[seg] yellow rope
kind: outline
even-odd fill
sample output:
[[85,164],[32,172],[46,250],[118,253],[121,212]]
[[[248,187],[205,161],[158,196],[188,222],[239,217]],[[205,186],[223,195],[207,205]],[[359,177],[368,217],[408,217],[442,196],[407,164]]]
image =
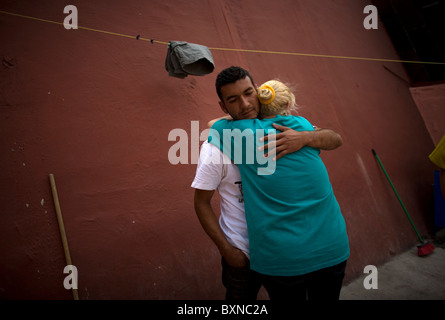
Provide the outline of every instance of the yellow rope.
[[[361,57],[339,56],[335,55],[313,54],[308,53],[286,52],[275,51],[255,50],[247,49],[225,48],[220,48],[208,47],[209,50],[242,52],[253,53],[273,54],[284,55],[302,56],[328,58],[343,59],[353,60],[372,61],[386,62],[409,63],[426,64],[445,65],[445,62],[414,61],[401,60],[391,59],[371,58]],[[60,25],[64,25],[64,23],[39,18],[35,17],[18,14],[0,10],[0,13],[19,17],[38,21],[56,24]],[[79,30],[80,29],[102,33],[118,36],[134,39],[137,38],[134,36],[118,33],[85,27],[77,26]],[[159,41],[152,39],[137,37],[138,40],[146,41],[159,44],[168,45],[168,42]]]
[[235,51],[246,52],[257,53],[276,54],[285,55],[306,56],[311,57],[334,58],[338,59],[361,60],[369,61],[392,62],[410,63],[431,64],[440,64],[445,65],[445,62],[436,62],[414,61],[398,60],[392,59],[372,58],[360,57],[342,56],[330,55],[316,54],[304,53],[290,52],[268,51],[257,50],[241,49],[217,48],[208,48],[211,50],[218,50]]
[[[60,22],[49,20],[43,19],[35,17],[18,14],[4,11],[0,10],[0,13],[2,13],[10,15],[28,19],[44,22],[56,24],[60,25],[64,25],[65,24]],[[77,26],[79,30],[80,29],[86,30],[103,33],[112,35],[130,38],[134,39],[137,37],[118,33],[91,28],[85,27]],[[167,42],[157,41],[155,40],[143,38],[139,38],[139,40],[146,41],[163,44],[167,45],[169,43]]]

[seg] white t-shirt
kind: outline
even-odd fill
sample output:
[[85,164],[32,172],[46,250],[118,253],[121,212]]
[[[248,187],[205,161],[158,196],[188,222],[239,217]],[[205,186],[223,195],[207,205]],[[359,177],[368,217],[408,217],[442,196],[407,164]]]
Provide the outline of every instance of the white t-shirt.
[[220,226],[226,238],[231,245],[241,250],[249,257],[249,245],[247,227],[244,208],[244,203],[242,191],[241,177],[237,166],[231,162],[230,158],[214,145],[204,141],[200,150],[200,157],[198,163],[194,180],[191,187],[203,190],[218,190],[220,197],[220,204],[221,212],[219,220]]

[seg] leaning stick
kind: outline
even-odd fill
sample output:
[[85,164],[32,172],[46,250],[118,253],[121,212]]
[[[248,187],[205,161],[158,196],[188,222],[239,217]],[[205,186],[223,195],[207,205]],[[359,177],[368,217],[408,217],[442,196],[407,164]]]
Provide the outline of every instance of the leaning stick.
[[[57,216],[59,228],[65,255],[67,265],[72,265],[72,263],[67,239],[63,221],[60,205],[57,192],[54,176],[55,175],[51,174],[49,176],[51,187],[53,198]],[[79,300],[78,293],[77,289],[72,288],[72,292],[73,294],[74,300]]]

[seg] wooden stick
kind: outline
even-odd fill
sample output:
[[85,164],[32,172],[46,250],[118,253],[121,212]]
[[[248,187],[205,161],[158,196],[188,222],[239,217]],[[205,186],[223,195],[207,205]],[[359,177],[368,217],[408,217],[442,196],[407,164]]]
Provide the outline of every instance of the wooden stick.
[[[69,248],[63,221],[60,205],[57,192],[54,176],[55,175],[51,174],[49,176],[51,187],[53,198],[57,216],[59,228],[65,255],[67,265],[73,265],[71,259]],[[78,293],[77,289],[72,288],[72,292],[73,294],[74,300],[79,300]]]

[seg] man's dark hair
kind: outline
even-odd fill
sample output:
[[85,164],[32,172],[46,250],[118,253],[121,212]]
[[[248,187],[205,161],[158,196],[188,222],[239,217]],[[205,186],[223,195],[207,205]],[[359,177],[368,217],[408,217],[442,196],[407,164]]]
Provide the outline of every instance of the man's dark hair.
[[228,84],[233,83],[239,80],[244,78],[249,77],[252,82],[254,86],[254,82],[252,77],[247,70],[237,66],[232,66],[230,67],[225,69],[220,72],[217,77],[216,80],[215,84],[217,93],[221,101],[223,101],[222,95],[221,92],[221,87]]

